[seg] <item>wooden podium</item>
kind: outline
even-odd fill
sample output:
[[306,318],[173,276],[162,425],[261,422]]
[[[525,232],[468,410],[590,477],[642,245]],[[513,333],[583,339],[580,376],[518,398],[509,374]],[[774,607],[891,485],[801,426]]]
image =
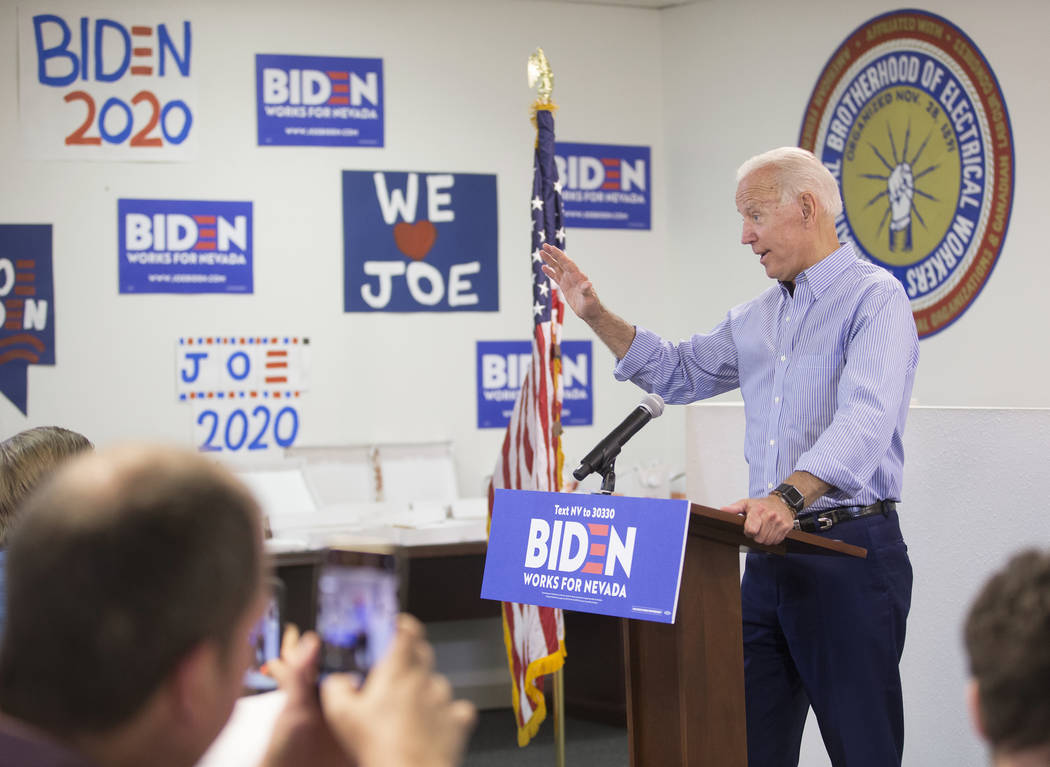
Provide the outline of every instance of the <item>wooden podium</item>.
[[743,517],[692,504],[675,625],[623,619],[627,697],[628,743],[632,767],[747,767],[739,549],[743,546],[776,554],[795,553],[866,557],[866,549],[794,530],[777,546],[759,546],[743,534]]

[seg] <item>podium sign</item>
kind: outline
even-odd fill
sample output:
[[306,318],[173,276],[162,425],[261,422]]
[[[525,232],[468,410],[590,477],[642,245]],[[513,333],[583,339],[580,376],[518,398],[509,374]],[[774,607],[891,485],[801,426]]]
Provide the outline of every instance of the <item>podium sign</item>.
[[688,501],[499,489],[495,495],[481,598],[566,609],[674,624],[690,513]]

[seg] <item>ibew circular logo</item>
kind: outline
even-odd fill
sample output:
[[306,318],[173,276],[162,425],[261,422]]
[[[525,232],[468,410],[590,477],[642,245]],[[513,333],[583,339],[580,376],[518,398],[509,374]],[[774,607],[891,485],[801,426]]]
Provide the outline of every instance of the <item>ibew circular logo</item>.
[[832,55],[817,81],[804,115],[799,145],[814,152],[838,179],[845,209],[835,223],[840,241],[851,240],[863,256],[891,271],[907,289],[920,338],[939,332],[964,313],[982,289],[1000,254],[1012,207],[1014,172],[1013,139],[1006,105],[994,73],[973,41],[945,18],[924,11],[900,10],[876,17],[858,27]]

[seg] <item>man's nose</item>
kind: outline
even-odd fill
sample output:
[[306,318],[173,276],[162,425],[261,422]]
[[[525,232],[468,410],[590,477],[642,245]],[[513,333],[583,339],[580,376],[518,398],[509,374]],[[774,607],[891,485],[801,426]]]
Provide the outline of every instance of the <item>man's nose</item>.
[[755,236],[753,228],[746,221],[742,227],[741,243],[745,245],[749,244],[755,240]]

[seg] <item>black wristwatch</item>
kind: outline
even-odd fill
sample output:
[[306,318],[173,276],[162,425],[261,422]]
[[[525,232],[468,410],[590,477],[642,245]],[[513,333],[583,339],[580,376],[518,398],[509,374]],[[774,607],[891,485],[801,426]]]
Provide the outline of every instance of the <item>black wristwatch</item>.
[[805,506],[805,501],[804,497],[797,488],[792,485],[785,483],[781,483],[776,489],[771,492],[771,495],[777,495],[791,508],[795,516],[802,512]]

